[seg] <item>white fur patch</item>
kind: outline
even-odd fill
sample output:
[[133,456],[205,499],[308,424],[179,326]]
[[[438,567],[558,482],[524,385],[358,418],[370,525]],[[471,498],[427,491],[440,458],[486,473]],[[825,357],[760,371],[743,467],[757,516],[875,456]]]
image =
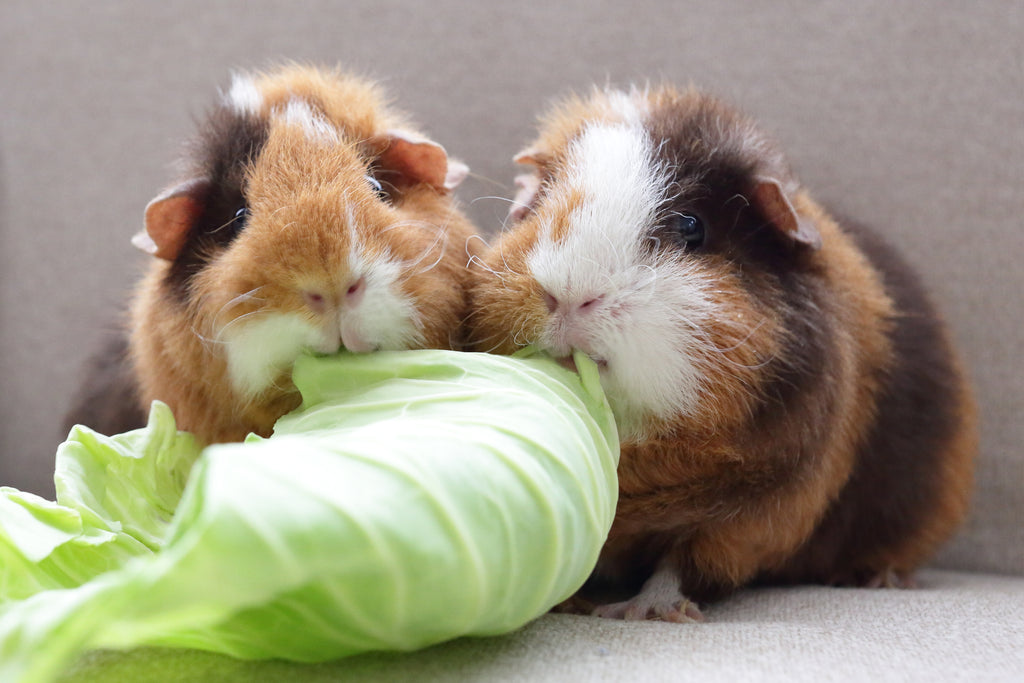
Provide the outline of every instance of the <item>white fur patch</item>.
[[338,131],[319,113],[312,108],[309,103],[297,98],[292,98],[282,112],[277,112],[277,118],[287,125],[301,127],[309,139],[314,142],[324,144],[330,144],[337,143],[339,139]]
[[[705,289],[707,285],[688,261],[659,255],[647,245],[649,231],[655,224],[668,182],[667,174],[655,161],[652,140],[639,122],[616,124],[595,124],[586,129],[570,148],[567,175],[555,184],[546,202],[555,202],[554,220],[568,220],[567,236],[556,242],[550,224],[528,257],[528,266],[535,280],[558,302],[539,339],[533,341],[560,357],[575,347],[608,364],[601,377],[625,438],[638,438],[640,425],[647,415],[667,418],[692,411],[702,391],[701,351],[707,344],[700,335],[701,323],[713,310]],[[558,196],[573,191],[582,192],[584,200],[574,209],[561,215],[557,209]]]
[[643,117],[648,111],[646,95],[643,91],[634,89],[627,93],[619,90],[607,91],[605,95],[610,108],[621,117],[623,122],[631,126],[641,125]]
[[226,102],[238,113],[244,115],[258,115],[262,108],[264,103],[263,95],[259,90],[251,77],[237,73],[233,75],[231,87],[225,97]]
[[[338,303],[318,313],[308,310],[285,312],[263,309],[226,323],[216,337],[225,347],[230,382],[241,395],[254,398],[266,389],[306,351],[334,354],[343,346],[351,351],[400,350],[424,346],[418,310],[414,302],[402,292],[400,282],[407,265],[386,256],[367,256],[357,243],[353,246],[346,268],[340,264],[335,284]],[[353,300],[346,297],[346,288],[361,277],[363,292]]]
[[254,397],[272,384],[280,373],[288,369],[306,348],[312,348],[322,343],[323,333],[310,323],[307,317],[296,313],[284,313],[269,312],[261,313],[229,325],[222,331],[221,340],[225,342],[230,380],[237,391],[246,396]]
[[341,333],[344,341],[347,337],[357,339],[373,348],[383,350],[400,350],[422,346],[423,342],[418,325],[419,317],[417,309],[413,302],[401,292],[399,282],[404,268],[402,263],[384,256],[367,257],[357,243],[350,254],[349,271],[356,277],[362,277],[365,282],[365,292],[359,304],[351,310],[343,312],[341,320]]

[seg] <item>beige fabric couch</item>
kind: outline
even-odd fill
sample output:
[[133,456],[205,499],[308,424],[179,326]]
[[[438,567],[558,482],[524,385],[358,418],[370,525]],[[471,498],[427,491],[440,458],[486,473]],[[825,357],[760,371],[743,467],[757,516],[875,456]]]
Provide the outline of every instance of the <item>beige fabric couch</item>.
[[[921,271],[948,316],[973,373],[984,415],[974,512],[914,591],[841,590],[816,587],[748,591],[707,611],[707,624],[622,623],[552,614],[505,638],[458,641],[409,655],[369,655],[328,665],[250,664],[209,655],[151,652],[178,680],[809,680],[1024,680],[1024,382],[1018,356],[1024,340],[1024,7],[1020,3],[746,2],[585,1],[496,3],[449,0],[314,2],[47,2],[5,0],[0,13],[0,483],[52,496],[52,464],[61,419],[84,357],[95,346],[144,262],[128,243],[147,201],[171,178],[176,146],[232,69],[264,66],[282,58],[344,64],[381,79],[402,107],[475,172],[458,193],[484,231],[498,230],[507,205],[489,197],[513,194],[511,157],[531,136],[534,115],[554,96],[592,84],[666,80],[704,84],[750,111],[783,142],[803,182],[821,199],[883,229]],[[139,653],[96,655],[82,662],[73,678],[82,680],[146,680]]]

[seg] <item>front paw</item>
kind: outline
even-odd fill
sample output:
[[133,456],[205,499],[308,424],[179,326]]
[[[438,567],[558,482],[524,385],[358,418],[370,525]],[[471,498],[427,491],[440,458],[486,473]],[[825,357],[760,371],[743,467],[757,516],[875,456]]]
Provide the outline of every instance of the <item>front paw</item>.
[[827,585],[838,587],[858,587],[877,589],[881,588],[900,589],[915,589],[917,585],[913,571],[903,570],[888,567],[879,570],[875,569],[853,570],[833,576]]
[[578,594],[574,595],[553,607],[550,611],[557,613],[583,615],[588,615],[592,614],[595,608],[594,603],[582,597]]
[[883,588],[906,589],[913,589],[917,588],[917,584],[912,572],[901,571],[891,568],[887,568],[870,577],[863,585],[868,588]]
[[658,620],[679,623],[691,623],[703,621],[704,617],[696,604],[683,595],[680,589],[680,581],[678,572],[662,568],[658,570],[646,581],[639,594],[629,600],[600,606],[592,611],[593,616],[627,620]]
[[704,621],[704,616],[696,604],[684,597],[668,601],[652,600],[641,594],[630,600],[599,606],[593,610],[592,615],[604,618],[628,620],[657,620],[678,623],[695,623]]

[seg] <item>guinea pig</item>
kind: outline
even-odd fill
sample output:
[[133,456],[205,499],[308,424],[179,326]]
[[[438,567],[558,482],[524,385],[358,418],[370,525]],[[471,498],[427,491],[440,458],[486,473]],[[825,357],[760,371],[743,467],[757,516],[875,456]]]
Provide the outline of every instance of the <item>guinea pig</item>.
[[145,228],[132,241],[154,257],[132,300],[127,344],[113,340],[105,354],[126,359],[101,361],[95,386],[113,388],[111,399],[129,397],[121,408],[139,420],[155,398],[169,404],[179,425],[205,443],[242,440],[249,432],[268,436],[276,419],[301,403],[289,372],[299,354],[456,347],[468,304],[468,258],[476,244],[475,231],[450,194],[469,171],[387,105],[377,85],[342,72],[291,65],[264,73],[238,74],[208,115],[188,149],[182,179],[150,202],[145,211]]
[[[801,187],[776,144],[749,119],[710,95],[666,86],[567,98],[542,119],[538,138],[515,160],[527,166],[507,225],[482,258],[475,259],[470,336],[475,349],[506,354],[530,344],[571,365],[573,349],[594,359],[621,432],[620,496],[614,521],[590,583],[633,597],[587,608],[604,617],[685,621],[701,619],[699,603],[719,599],[740,587],[761,582],[866,586],[909,585],[913,572],[947,539],[966,514],[977,446],[975,403],[943,323],[911,269],[873,232],[854,222],[838,222]],[[586,590],[568,604],[577,611],[589,598]]]

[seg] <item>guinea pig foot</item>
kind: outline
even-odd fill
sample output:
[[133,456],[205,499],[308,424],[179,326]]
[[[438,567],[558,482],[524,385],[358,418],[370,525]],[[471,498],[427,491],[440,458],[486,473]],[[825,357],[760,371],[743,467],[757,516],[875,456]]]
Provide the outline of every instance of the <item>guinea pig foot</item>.
[[680,592],[680,577],[676,571],[663,568],[658,570],[646,581],[639,594],[629,600],[600,606],[593,610],[592,614],[597,617],[629,620],[658,620],[677,623],[693,623],[703,621],[704,617],[697,605]]
[[916,588],[917,584],[912,574],[907,572],[903,572],[890,568],[886,568],[873,576],[863,585],[867,588],[881,588],[912,589]]
[[552,608],[551,611],[555,613],[573,614],[580,615],[591,615],[595,608],[594,603],[576,594],[565,600]]
[[676,623],[695,623],[704,621],[704,617],[697,605],[685,597],[681,597],[675,600],[662,601],[646,599],[645,596],[639,595],[631,600],[599,606],[590,613],[594,616],[612,619],[620,619],[628,621],[651,620],[657,620]]

